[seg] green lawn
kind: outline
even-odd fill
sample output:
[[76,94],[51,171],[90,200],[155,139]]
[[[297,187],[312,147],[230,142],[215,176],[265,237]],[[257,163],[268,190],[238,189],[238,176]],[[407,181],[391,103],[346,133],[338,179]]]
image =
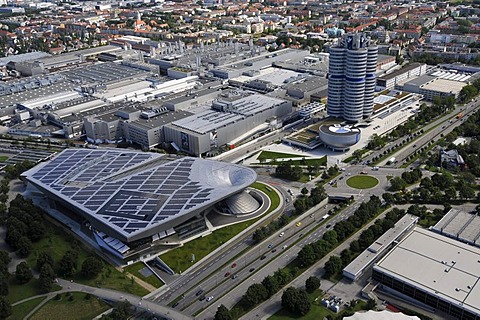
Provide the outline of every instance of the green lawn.
[[25,302],[18,305],[12,307],[12,315],[8,318],[6,319],[11,320],[23,320],[25,317],[27,315],[38,305],[47,297],[40,297]]
[[303,155],[293,154],[283,153],[268,151],[262,151],[258,157],[256,158],[259,160],[269,160],[273,159],[290,158],[304,157]]
[[148,267],[142,262],[138,262],[124,268],[125,271],[131,274],[152,285],[157,288],[158,288],[165,284],[154,274],[150,275],[151,276],[146,277],[138,271],[142,269]]
[[9,159],[9,157],[7,156],[2,156],[4,155],[0,156],[0,162],[3,162]]
[[118,270],[109,264],[105,262],[103,272],[93,279],[83,277],[80,273],[81,265],[86,258],[95,254],[85,247],[71,235],[66,232],[61,228],[45,220],[46,235],[43,239],[33,244],[32,254],[27,259],[27,263],[33,268],[36,264],[37,255],[43,251],[50,252],[58,265],[66,251],[76,248],[78,252],[77,274],[72,278],[76,281],[83,284],[93,286],[99,286],[110,289],[122,291],[141,296],[146,295],[148,291],[136,283],[132,284],[131,280]]
[[33,320],[41,320],[45,319],[54,320],[62,320],[66,319],[73,320],[88,320],[92,319],[101,313],[109,309],[111,307],[99,299],[91,295],[88,300],[85,293],[76,292],[72,293],[73,300],[71,302],[69,297],[67,297],[66,294],[62,294],[60,300],[55,300],[55,298],[50,300],[36,312],[33,315],[30,319]]
[[361,175],[356,175],[358,176],[353,176],[347,179],[347,182],[346,180],[347,185],[353,188],[360,189],[367,189],[375,187],[379,182],[378,179],[375,178],[371,176],[365,175],[359,176]]
[[[17,284],[13,275],[9,280],[9,293],[7,296],[8,302],[13,303],[22,300],[26,298],[38,295],[43,293],[42,291],[41,293],[38,279],[33,279],[25,284]],[[52,287],[52,291],[57,291],[61,289],[61,287],[55,284]]]
[[[186,243],[181,247],[176,248],[160,256],[161,259],[172,268],[175,272],[179,273],[185,271],[195,263],[210,253],[255,222],[262,217],[260,217],[255,219],[229,226],[215,231],[211,234]],[[267,190],[265,185],[258,182],[255,182],[251,187],[261,190],[269,196],[271,201],[271,206],[266,215],[279,206],[280,200],[276,192]],[[193,252],[195,255],[196,261],[191,263],[191,259]]]

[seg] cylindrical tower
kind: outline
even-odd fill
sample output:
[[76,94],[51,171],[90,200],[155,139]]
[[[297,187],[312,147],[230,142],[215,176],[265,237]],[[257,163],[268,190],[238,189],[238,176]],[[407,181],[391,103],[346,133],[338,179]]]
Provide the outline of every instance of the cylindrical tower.
[[330,48],[329,78],[328,99],[328,115],[336,117],[341,117],[350,122],[358,122],[365,118],[370,116],[373,112],[373,104],[376,81],[375,75],[377,62],[378,47],[374,45],[370,45],[370,39],[361,33],[350,33],[344,35],[340,40],[337,46]]
[[328,98],[327,111],[328,115],[334,117],[339,118],[343,116],[343,96],[345,77],[345,63],[346,49],[338,47],[330,47],[329,68],[328,93]]
[[347,53],[345,78],[344,99],[343,117],[346,121],[357,122],[362,120],[363,116],[364,98],[365,82],[367,58],[367,49],[363,48],[361,48],[354,50],[348,50]]
[[374,97],[376,82],[376,72],[378,53],[378,47],[375,45],[371,45],[367,47],[368,51],[366,71],[365,86],[364,100],[363,115],[364,118],[367,118],[371,116],[373,112]]

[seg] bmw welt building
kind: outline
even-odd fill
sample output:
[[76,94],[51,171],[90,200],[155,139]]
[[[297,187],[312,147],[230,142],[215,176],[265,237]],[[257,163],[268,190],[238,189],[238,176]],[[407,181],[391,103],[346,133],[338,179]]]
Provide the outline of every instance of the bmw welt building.
[[252,170],[239,165],[188,157],[173,157],[161,154],[113,149],[68,149],[55,156],[52,160],[40,164],[21,175],[28,183],[30,190],[34,193],[40,191],[49,201],[49,205],[69,219],[77,222],[85,232],[105,251],[123,261],[132,261],[151,254],[156,245],[164,245],[166,240],[179,241],[204,233],[207,229],[205,216],[213,211],[218,212],[218,208],[213,206],[221,203],[223,209],[231,205],[231,212],[241,207],[248,211],[256,211],[261,205],[253,193],[244,190],[256,180],[256,173]]

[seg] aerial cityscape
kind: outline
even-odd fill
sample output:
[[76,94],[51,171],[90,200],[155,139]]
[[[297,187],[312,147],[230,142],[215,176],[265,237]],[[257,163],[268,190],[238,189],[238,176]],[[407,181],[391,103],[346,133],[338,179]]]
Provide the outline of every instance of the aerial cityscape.
[[480,320],[480,1],[296,0],[101,0],[0,0],[0,320],[128,319],[163,320],[319,320]]

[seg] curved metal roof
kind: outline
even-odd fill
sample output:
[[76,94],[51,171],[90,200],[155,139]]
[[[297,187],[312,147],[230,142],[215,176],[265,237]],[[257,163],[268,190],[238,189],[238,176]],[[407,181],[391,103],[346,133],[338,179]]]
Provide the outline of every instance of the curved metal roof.
[[28,181],[79,209],[86,215],[107,226],[126,239],[137,238],[154,234],[160,225],[198,211],[244,189],[256,180],[256,174],[253,170],[238,165],[190,157],[176,158],[156,153],[141,152],[107,149],[67,149],[59,154],[50,161],[39,165],[23,174]]

